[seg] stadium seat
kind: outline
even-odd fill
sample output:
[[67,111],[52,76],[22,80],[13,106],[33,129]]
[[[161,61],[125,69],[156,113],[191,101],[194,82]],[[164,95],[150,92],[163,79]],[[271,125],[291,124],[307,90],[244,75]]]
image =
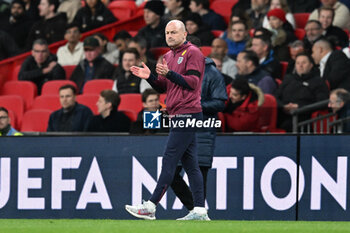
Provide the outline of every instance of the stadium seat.
[[102,90],[108,89],[112,89],[114,81],[110,79],[93,79],[95,80],[91,80],[85,83],[83,91],[83,94],[97,94],[99,95]]
[[[77,86],[74,81],[68,80],[51,80],[53,81],[49,81],[45,82],[42,88],[41,96],[42,95],[59,95],[59,89],[61,86],[68,85],[68,84],[73,85],[77,90]],[[77,91],[78,93],[78,90]]]
[[66,66],[62,66],[65,71],[66,75],[66,79],[69,80],[73,72],[76,67],[76,65],[68,65]]
[[288,64],[288,62],[280,62],[282,70],[282,75],[280,79],[283,80],[287,70]]
[[4,95],[18,95],[22,97],[24,101],[25,105],[25,110],[30,109],[33,103],[34,99],[37,95],[37,87],[33,82],[27,81],[10,81],[5,83],[2,89],[1,94]]
[[135,37],[137,35],[138,31],[128,31],[129,34],[133,37]]
[[135,111],[131,110],[123,110],[120,112],[122,112],[129,118],[131,122],[135,122],[137,119],[138,112],[137,114]]
[[119,1],[114,1],[109,4],[108,7],[109,9],[118,20],[126,20],[130,18],[136,10],[137,8],[135,1],[129,1],[117,0]]
[[300,28],[296,28],[294,32],[294,34],[297,38],[299,40],[303,40],[303,39],[305,35],[305,30]]
[[119,106],[118,110],[122,111],[125,110],[132,110],[138,113],[139,112],[143,109],[141,94],[120,94],[121,102]]
[[18,80],[18,75],[20,71],[21,67],[21,65],[18,65],[13,69],[12,74],[13,75],[11,75],[9,80]]
[[217,38],[221,36],[224,32],[225,31],[217,30],[211,30],[212,34]]
[[201,46],[200,48],[204,56],[208,56],[211,52],[212,49],[211,46]]
[[86,106],[90,108],[94,115],[98,115],[99,114],[98,111],[96,104],[99,98],[99,94],[93,94],[89,93],[91,94],[87,94],[79,95],[77,97],[77,102]]
[[18,126],[20,126],[21,125],[25,107],[24,105],[24,101],[22,97],[17,95],[4,95],[0,96],[0,106],[4,107],[8,110],[14,111],[12,112],[14,113],[16,120],[15,125]]
[[148,50],[152,53],[156,60],[162,55],[163,55],[169,51],[170,49],[167,47],[157,47],[155,48],[150,48],[150,50]]
[[19,127],[17,127],[16,121],[16,117],[13,111],[12,110],[8,110],[8,115],[10,119],[10,122],[11,126],[15,128],[15,129],[19,129]]
[[294,13],[293,15],[295,20],[296,28],[304,29],[307,22],[309,18],[310,13]]
[[[314,132],[319,133],[327,133],[327,120],[329,124],[330,123],[336,120],[337,120],[337,118],[336,116],[332,116],[322,120],[318,120],[312,125]],[[324,110],[320,110],[314,111],[311,115],[311,119],[314,119],[319,117],[322,116],[329,114],[328,108]],[[331,129],[330,130],[331,132]]]
[[263,105],[259,108],[259,120],[258,125],[262,133],[263,132],[278,132],[277,127],[276,129],[277,119],[277,104],[276,100],[274,96],[269,94],[264,94],[264,101]]
[[221,122],[221,131],[224,132],[225,132],[226,124],[224,114],[222,112],[218,112],[218,118]]
[[232,7],[239,1],[237,0],[216,0],[210,4],[210,9],[211,9],[222,16],[224,16],[223,17],[225,21],[227,25],[228,24],[230,20],[231,12]]
[[23,117],[22,125],[21,130],[23,132],[46,132],[50,115],[52,112],[51,110],[43,109],[33,109],[35,110],[30,110],[25,113]]
[[42,95],[37,97],[36,97],[33,104],[32,109],[45,109],[55,111],[61,108],[61,106],[58,95]]

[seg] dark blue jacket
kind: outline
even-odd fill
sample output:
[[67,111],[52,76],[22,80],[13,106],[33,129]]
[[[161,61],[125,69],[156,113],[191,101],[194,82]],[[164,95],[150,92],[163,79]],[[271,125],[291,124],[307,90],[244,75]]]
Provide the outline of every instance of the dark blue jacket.
[[[205,120],[209,118],[217,118],[217,113],[223,111],[225,107],[225,102],[228,98],[227,96],[224,78],[221,74],[216,68],[215,63],[209,58],[205,58],[205,71],[203,80],[202,85],[201,98],[201,102],[203,113],[203,119]],[[204,166],[211,167],[214,150],[215,141],[216,133],[216,129],[212,129],[204,131],[197,133],[197,139],[198,161],[200,166]]]
[[[72,117],[71,126],[71,130],[68,131],[71,132],[82,132],[87,130],[90,121],[93,115],[92,111],[87,107],[84,105],[77,103],[76,104],[73,110]],[[62,108],[50,114],[49,122],[47,130],[49,132],[59,132],[61,127],[60,124],[60,120],[63,114],[63,108]]]
[[[340,119],[345,118],[350,116],[350,104],[349,102],[347,103],[337,112],[339,120]],[[343,133],[350,133],[350,125],[349,121],[345,121],[343,125]]]

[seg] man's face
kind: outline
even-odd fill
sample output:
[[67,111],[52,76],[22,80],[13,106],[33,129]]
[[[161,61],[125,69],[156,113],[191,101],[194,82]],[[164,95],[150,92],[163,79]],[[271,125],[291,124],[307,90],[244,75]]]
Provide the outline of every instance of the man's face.
[[259,58],[260,59],[264,57],[267,52],[268,46],[263,43],[261,39],[257,38],[253,38],[252,43],[251,50],[255,52]]
[[271,26],[271,28],[276,29],[278,29],[282,27],[283,23],[283,21],[282,21],[278,18],[274,16],[270,16],[269,21],[269,22]]
[[48,0],[41,0],[39,6],[38,4],[39,14],[42,17],[44,17],[50,14],[53,10],[53,6],[49,4]]
[[178,1],[176,0],[166,0],[164,3],[166,7],[169,11],[173,11],[175,10],[181,6],[181,1],[176,2]]
[[14,18],[18,18],[19,16],[23,15],[24,11],[23,7],[19,4],[17,3],[13,3],[15,4],[12,4],[11,10],[11,14]]
[[152,94],[147,97],[146,102],[143,102],[143,106],[146,110],[151,111],[157,111],[155,110],[159,109],[160,105],[159,100],[159,96],[155,94]]
[[251,7],[254,11],[258,11],[259,12],[267,6],[268,2],[268,0],[251,0]]
[[144,9],[144,20],[147,26],[148,25],[153,25],[157,24],[160,20],[160,16],[155,13],[152,11],[148,9]]
[[234,88],[231,87],[229,97],[232,103],[236,103],[245,99],[246,97],[245,95],[241,95],[239,91]]
[[135,48],[139,53],[142,58],[144,56],[146,52],[146,48],[142,49],[140,45],[139,44],[132,41],[128,44],[128,48]]
[[125,40],[121,39],[117,39],[115,42],[116,45],[119,51],[124,51],[127,47],[127,42]]
[[68,88],[66,89],[64,89],[60,90],[59,94],[60,100],[61,105],[63,109],[67,109],[73,107],[75,105],[76,101],[76,99],[75,94],[74,94],[72,89]]
[[86,0],[86,2],[89,8],[95,8],[95,7],[97,4],[98,0]]
[[80,39],[80,32],[78,28],[79,27],[74,27],[67,29],[65,33],[65,39],[70,43],[78,43]]
[[315,44],[314,46],[313,44],[312,51],[312,57],[314,60],[315,64],[319,64],[321,59],[322,59],[322,49],[319,45]]
[[130,71],[130,69],[132,66],[136,66],[137,64],[137,60],[135,54],[131,53],[124,53],[123,55],[122,62],[122,66],[125,71]]
[[237,57],[236,65],[238,74],[243,75],[248,74],[248,64],[247,60],[243,57],[245,57],[245,54],[243,53],[239,53]]
[[333,17],[333,12],[329,10],[321,10],[319,16],[319,21],[321,24],[323,29],[327,29],[328,27],[332,25]]
[[101,48],[99,47],[97,47],[93,49],[91,48],[84,48],[85,56],[85,57],[88,62],[92,62],[99,56],[101,52]]
[[232,37],[234,42],[239,42],[243,41],[246,37],[247,35],[247,31],[244,25],[240,23],[237,23],[232,26]]
[[334,5],[337,1],[338,0],[320,0],[323,6],[328,7],[333,7]]
[[186,22],[186,27],[187,31],[189,34],[193,34],[198,31],[199,28],[197,24],[194,22],[190,20],[189,20],[187,21]]
[[109,103],[106,102],[104,97],[100,96],[97,102],[96,103],[96,104],[99,114],[101,114],[105,112],[113,106],[111,105],[113,104]]
[[341,109],[344,105],[344,102],[338,99],[336,95],[337,94],[332,93],[329,98],[329,100],[328,107],[332,109],[333,113],[335,113]]
[[10,123],[10,119],[8,115],[5,111],[0,111],[0,130],[2,130],[6,128]]
[[313,42],[322,35],[322,28],[319,27],[318,24],[314,23],[310,23],[305,26],[305,30],[307,39],[311,42]]
[[165,30],[166,40],[168,46],[172,48],[176,48],[183,44],[185,41],[187,34],[187,32],[174,22],[168,24]]
[[189,7],[192,13],[200,13],[198,12],[202,9],[201,4],[199,5],[197,5],[195,1],[191,1]]
[[32,55],[37,64],[40,65],[44,63],[47,59],[49,55],[49,51],[47,46],[45,45],[35,44],[32,50]]
[[217,38],[213,40],[212,44],[211,48],[212,46],[212,53],[220,55],[226,55],[227,53],[228,47],[227,49],[226,43],[225,41],[219,38]]
[[296,58],[295,65],[295,69],[297,74],[300,75],[306,74],[310,72],[313,66],[313,65],[306,56],[299,56]]

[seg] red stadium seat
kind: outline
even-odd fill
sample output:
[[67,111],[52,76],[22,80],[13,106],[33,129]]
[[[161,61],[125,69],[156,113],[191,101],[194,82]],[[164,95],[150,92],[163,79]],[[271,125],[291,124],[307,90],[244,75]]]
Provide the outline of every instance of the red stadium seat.
[[68,65],[66,66],[62,66],[65,71],[66,75],[66,79],[69,80],[73,72],[76,67],[76,65]]
[[112,89],[114,81],[110,79],[93,79],[95,80],[91,80],[85,83],[83,91],[83,94],[97,94],[99,95],[102,90],[108,89]]
[[33,82],[27,81],[10,81],[5,83],[2,89],[2,94],[5,95],[18,95],[22,97],[25,103],[25,109],[30,109],[33,103],[34,99],[37,95],[37,87]]
[[11,75],[9,80],[18,80],[18,75],[20,71],[21,67],[21,65],[17,65],[12,72],[12,75]]
[[55,111],[61,108],[61,106],[58,95],[42,95],[37,97],[36,97],[33,104],[32,109],[45,109]]
[[220,37],[224,32],[225,31],[217,30],[211,30],[212,34],[216,37]]
[[305,30],[300,28],[296,28],[294,32],[294,34],[297,38],[299,40],[303,40],[303,39],[305,35]]
[[129,1],[117,0],[119,1],[114,1],[109,4],[108,7],[109,9],[117,19],[122,20],[126,20],[130,18],[136,10],[137,8],[135,1]]
[[118,108],[118,110],[122,111],[125,110],[132,110],[138,113],[139,112],[143,109],[141,94],[120,94],[121,102]]
[[274,132],[276,131],[277,117],[277,104],[276,100],[274,96],[269,94],[264,94],[264,101],[263,105],[259,108],[259,120],[258,125],[262,132]]
[[[53,81],[48,81],[43,85],[41,95],[59,95],[59,88],[65,85],[69,85],[67,84],[73,85],[77,90],[77,86],[74,81],[68,80],[51,80]],[[78,93],[78,90],[77,91]]]
[[[336,120],[337,120],[337,116],[333,116],[325,119],[316,121],[312,126],[314,131],[317,133],[330,133],[328,132],[327,131],[327,122],[328,120],[328,124]],[[311,119],[315,119],[315,118],[329,114],[328,108],[327,110],[320,110],[314,111],[311,115]],[[328,130],[331,131],[331,130],[332,129]]]
[[226,20],[224,21],[228,24],[230,20],[231,12],[232,7],[239,1],[237,0],[216,0],[210,4],[210,9],[211,9],[222,16]]
[[15,129],[19,129],[19,127],[17,127],[16,122],[16,117],[13,111],[12,110],[8,110],[8,115],[10,119],[10,122],[11,126],[15,128]]
[[25,113],[23,117],[22,125],[21,130],[23,132],[46,132],[50,115],[52,112],[51,110],[43,109],[33,109],[35,110],[30,110]]
[[212,50],[211,46],[201,46],[200,48],[204,56],[208,56],[211,52]]
[[307,22],[309,18],[310,13],[294,13],[293,15],[295,20],[296,28],[304,29]]
[[137,117],[138,113],[137,113],[132,110],[124,110],[120,111],[122,112],[129,118],[131,122],[135,122],[137,119]]
[[149,52],[150,51],[152,53],[156,60],[161,56],[168,52],[170,49],[167,47],[158,47],[154,48],[150,48]]
[[280,79],[283,80],[287,70],[288,64],[288,62],[280,62],[282,69],[282,75]]
[[17,95],[3,95],[1,96],[0,97],[0,106],[4,107],[8,110],[12,110],[15,115],[16,120],[15,124],[16,126],[20,126],[22,121],[25,106],[24,105],[24,101],[22,97]]
[[94,115],[95,113],[95,115],[99,114],[98,111],[96,104],[99,98],[99,94],[85,94],[81,95],[78,95],[77,98],[77,102],[86,106],[90,108]]
[[133,37],[135,37],[137,35],[138,31],[128,31],[129,34]]

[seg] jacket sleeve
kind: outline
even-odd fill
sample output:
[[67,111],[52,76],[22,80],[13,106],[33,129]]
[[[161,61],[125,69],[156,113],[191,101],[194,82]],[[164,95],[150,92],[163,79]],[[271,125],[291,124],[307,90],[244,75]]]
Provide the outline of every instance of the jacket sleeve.
[[[334,57],[332,59],[332,63],[331,70],[328,74],[326,78],[329,82],[331,90],[336,88],[340,86],[338,85],[343,82],[346,78],[347,80],[350,70],[350,62],[349,60],[343,52],[339,51],[335,51],[332,53],[336,53]],[[329,61],[331,58],[330,56]]]
[[20,70],[18,77],[19,80],[33,81],[34,82],[41,79],[43,74],[41,69],[40,68],[34,69],[30,69],[31,58],[27,58],[23,63]]
[[83,122],[83,131],[88,131],[88,128],[90,124],[90,122],[92,119],[93,115],[92,111],[88,108],[84,109],[84,116],[85,122]]
[[53,112],[50,116],[47,129],[47,132],[53,132],[54,131],[53,122]]
[[166,79],[164,77],[160,76],[155,76],[155,75],[151,73],[150,77],[147,80],[147,81],[157,92],[162,93],[166,92]]
[[54,69],[50,72],[52,72],[52,79],[55,80],[65,80],[66,78],[65,70],[58,64],[53,68]]

